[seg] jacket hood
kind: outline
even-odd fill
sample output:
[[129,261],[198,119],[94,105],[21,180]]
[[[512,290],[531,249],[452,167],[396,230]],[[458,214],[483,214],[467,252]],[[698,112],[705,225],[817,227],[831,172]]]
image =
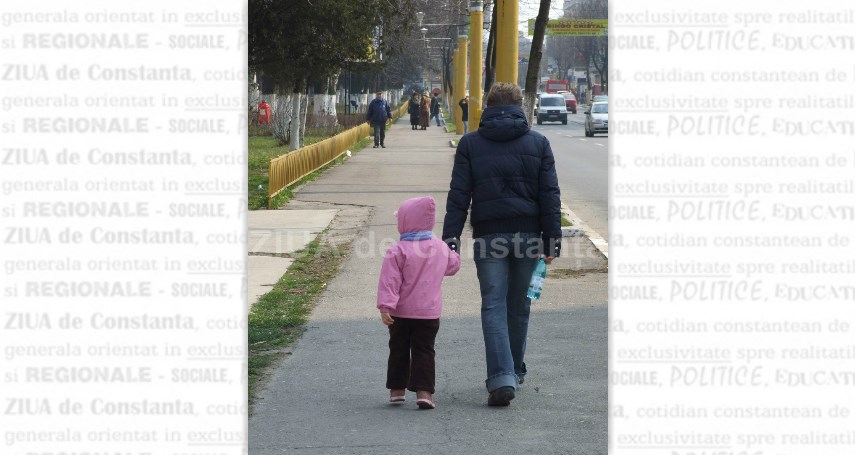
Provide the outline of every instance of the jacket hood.
[[435,201],[433,197],[427,196],[408,199],[403,202],[396,213],[398,230],[401,235],[407,232],[426,231],[431,231],[435,223]]
[[527,122],[524,112],[520,106],[512,105],[490,106],[483,111],[477,132],[484,138],[494,141],[504,142],[513,140],[526,134],[530,128]]

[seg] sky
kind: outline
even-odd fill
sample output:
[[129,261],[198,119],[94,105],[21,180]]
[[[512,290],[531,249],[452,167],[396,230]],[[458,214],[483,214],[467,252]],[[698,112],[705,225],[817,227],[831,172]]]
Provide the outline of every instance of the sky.
[[[518,29],[526,33],[528,29],[527,23],[528,19],[535,19],[539,10],[540,0],[520,0],[519,13],[520,24]],[[549,17],[553,19],[560,17],[563,11],[564,0],[552,0]]]

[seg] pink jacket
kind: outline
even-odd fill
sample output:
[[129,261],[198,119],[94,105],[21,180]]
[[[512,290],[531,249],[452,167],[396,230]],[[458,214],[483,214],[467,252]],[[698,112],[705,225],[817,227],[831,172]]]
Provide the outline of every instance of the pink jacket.
[[[460,269],[460,256],[452,251],[442,240],[432,237],[421,240],[401,240],[387,250],[381,269],[377,297],[377,307],[382,312],[387,312],[392,316],[417,319],[438,319],[441,314],[442,304],[441,285],[444,276],[454,275]],[[398,230],[400,234],[421,232],[425,237],[435,224],[435,200],[431,197],[418,197],[403,201],[397,213]]]

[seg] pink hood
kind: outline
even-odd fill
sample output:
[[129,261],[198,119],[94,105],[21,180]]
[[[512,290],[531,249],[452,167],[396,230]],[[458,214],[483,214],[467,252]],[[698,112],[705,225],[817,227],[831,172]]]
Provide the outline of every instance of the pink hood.
[[435,201],[433,197],[429,196],[410,198],[403,202],[396,213],[398,231],[401,235],[407,232],[426,231],[431,231],[435,224]]
[[[443,241],[436,237],[432,237],[419,240],[399,241],[387,250],[381,269],[377,297],[377,308],[395,317],[422,319],[437,319],[441,316],[442,304],[441,284],[444,276],[454,275],[460,269],[460,256],[452,251]],[[431,231],[435,222],[435,200],[431,197],[418,197],[404,201],[396,213],[399,233],[404,234],[410,232]]]

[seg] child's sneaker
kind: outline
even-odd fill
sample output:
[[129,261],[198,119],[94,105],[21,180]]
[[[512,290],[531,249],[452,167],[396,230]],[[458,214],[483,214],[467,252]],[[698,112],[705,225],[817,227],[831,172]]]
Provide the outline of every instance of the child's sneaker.
[[389,401],[392,403],[398,403],[406,401],[405,394],[405,389],[390,389],[390,397]]
[[435,404],[432,400],[432,394],[428,392],[423,391],[419,391],[417,394],[417,404],[420,409],[435,409]]

